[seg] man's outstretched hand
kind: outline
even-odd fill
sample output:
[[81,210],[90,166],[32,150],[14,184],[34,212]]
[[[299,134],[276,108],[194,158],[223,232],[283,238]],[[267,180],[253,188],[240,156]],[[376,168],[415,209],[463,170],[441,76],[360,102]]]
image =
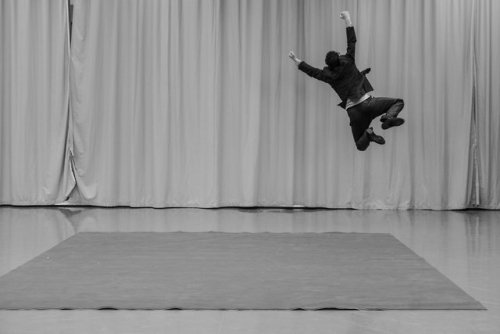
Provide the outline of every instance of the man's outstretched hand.
[[297,65],[300,64],[301,60],[298,58],[296,56],[293,51],[290,51],[288,57],[289,55],[289,58],[293,60]]

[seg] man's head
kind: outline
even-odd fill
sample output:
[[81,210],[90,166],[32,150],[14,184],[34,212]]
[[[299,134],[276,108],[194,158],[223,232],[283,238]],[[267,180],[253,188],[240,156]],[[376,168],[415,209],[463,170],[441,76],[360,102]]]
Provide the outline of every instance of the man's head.
[[332,69],[338,65],[339,61],[339,53],[335,51],[330,51],[326,54],[325,61],[326,65],[330,68]]

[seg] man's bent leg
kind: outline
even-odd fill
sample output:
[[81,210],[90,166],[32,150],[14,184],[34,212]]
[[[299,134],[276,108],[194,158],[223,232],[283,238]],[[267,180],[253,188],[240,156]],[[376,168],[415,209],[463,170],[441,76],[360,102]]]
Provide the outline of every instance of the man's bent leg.
[[368,113],[370,118],[373,119],[379,116],[383,115],[380,121],[385,121],[389,117],[396,117],[401,111],[404,107],[404,101],[398,98],[376,97],[372,97],[364,102],[360,105],[361,112]]
[[[395,101],[386,112],[386,119],[390,118],[394,118],[398,116],[398,115],[404,107],[404,101],[401,99],[395,99]],[[381,117],[381,120],[384,121],[383,118],[385,117]]]
[[367,128],[366,124],[351,124],[352,131],[356,146],[359,151],[365,151],[369,145],[372,141],[378,144],[383,145],[386,143],[383,137],[376,135],[371,127]]
[[368,147],[370,143],[370,139],[367,132],[365,131],[361,137],[355,142],[356,146],[359,151],[365,151]]
[[380,119],[383,123],[381,128],[385,130],[392,127],[397,126],[404,124],[404,119],[397,117],[398,115],[404,107],[404,100],[397,98],[373,98],[370,102],[369,106],[371,117],[375,118],[376,117],[383,114],[383,115]]
[[370,114],[369,101],[373,99],[371,98],[355,106],[347,109],[347,112],[350,119],[350,124],[353,136],[356,146],[358,150],[363,151],[367,149],[369,145],[372,141],[377,143],[381,145],[385,144],[384,138],[375,134],[370,126],[372,119]]
[[370,123],[366,124],[364,123],[366,122],[356,123],[351,122],[351,128],[353,136],[356,146],[359,151],[363,151],[367,149],[370,143],[370,140],[368,134],[366,131]]

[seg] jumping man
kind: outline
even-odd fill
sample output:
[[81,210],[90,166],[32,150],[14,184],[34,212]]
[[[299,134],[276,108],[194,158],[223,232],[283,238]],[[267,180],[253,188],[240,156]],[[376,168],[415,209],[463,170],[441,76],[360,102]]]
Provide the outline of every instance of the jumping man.
[[374,133],[373,129],[370,125],[373,119],[381,115],[382,129],[386,130],[392,127],[402,125],[405,121],[397,116],[404,107],[404,100],[397,98],[373,97],[368,94],[373,88],[365,75],[370,72],[370,68],[360,72],[357,68],[355,62],[355,51],[356,37],[353,25],[348,11],[342,11],[340,17],[346,22],[347,44],[347,54],[341,55],[335,51],[329,51],[325,58],[326,67],[321,70],[313,67],[296,57],[292,50],[288,56],[298,65],[298,69],[312,77],[329,84],[339,96],[342,102],[338,105],[347,111],[355,143],[358,150],[362,151],[366,150],[372,141],[381,145],[385,144],[384,138]]

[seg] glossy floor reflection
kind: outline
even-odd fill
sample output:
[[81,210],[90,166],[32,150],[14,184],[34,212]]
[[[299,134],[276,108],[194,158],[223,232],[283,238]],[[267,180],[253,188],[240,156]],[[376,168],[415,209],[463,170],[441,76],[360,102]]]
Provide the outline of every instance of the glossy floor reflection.
[[6,311],[0,311],[0,333],[249,333],[500,333],[500,211],[389,211],[250,209],[173,209],[87,208],[32,208],[0,207],[0,275],[7,273],[76,233],[87,231],[139,231],[160,232],[183,231],[258,232],[288,232],[292,233],[311,232],[383,232],[392,234],[485,306],[488,311],[257,311]]

